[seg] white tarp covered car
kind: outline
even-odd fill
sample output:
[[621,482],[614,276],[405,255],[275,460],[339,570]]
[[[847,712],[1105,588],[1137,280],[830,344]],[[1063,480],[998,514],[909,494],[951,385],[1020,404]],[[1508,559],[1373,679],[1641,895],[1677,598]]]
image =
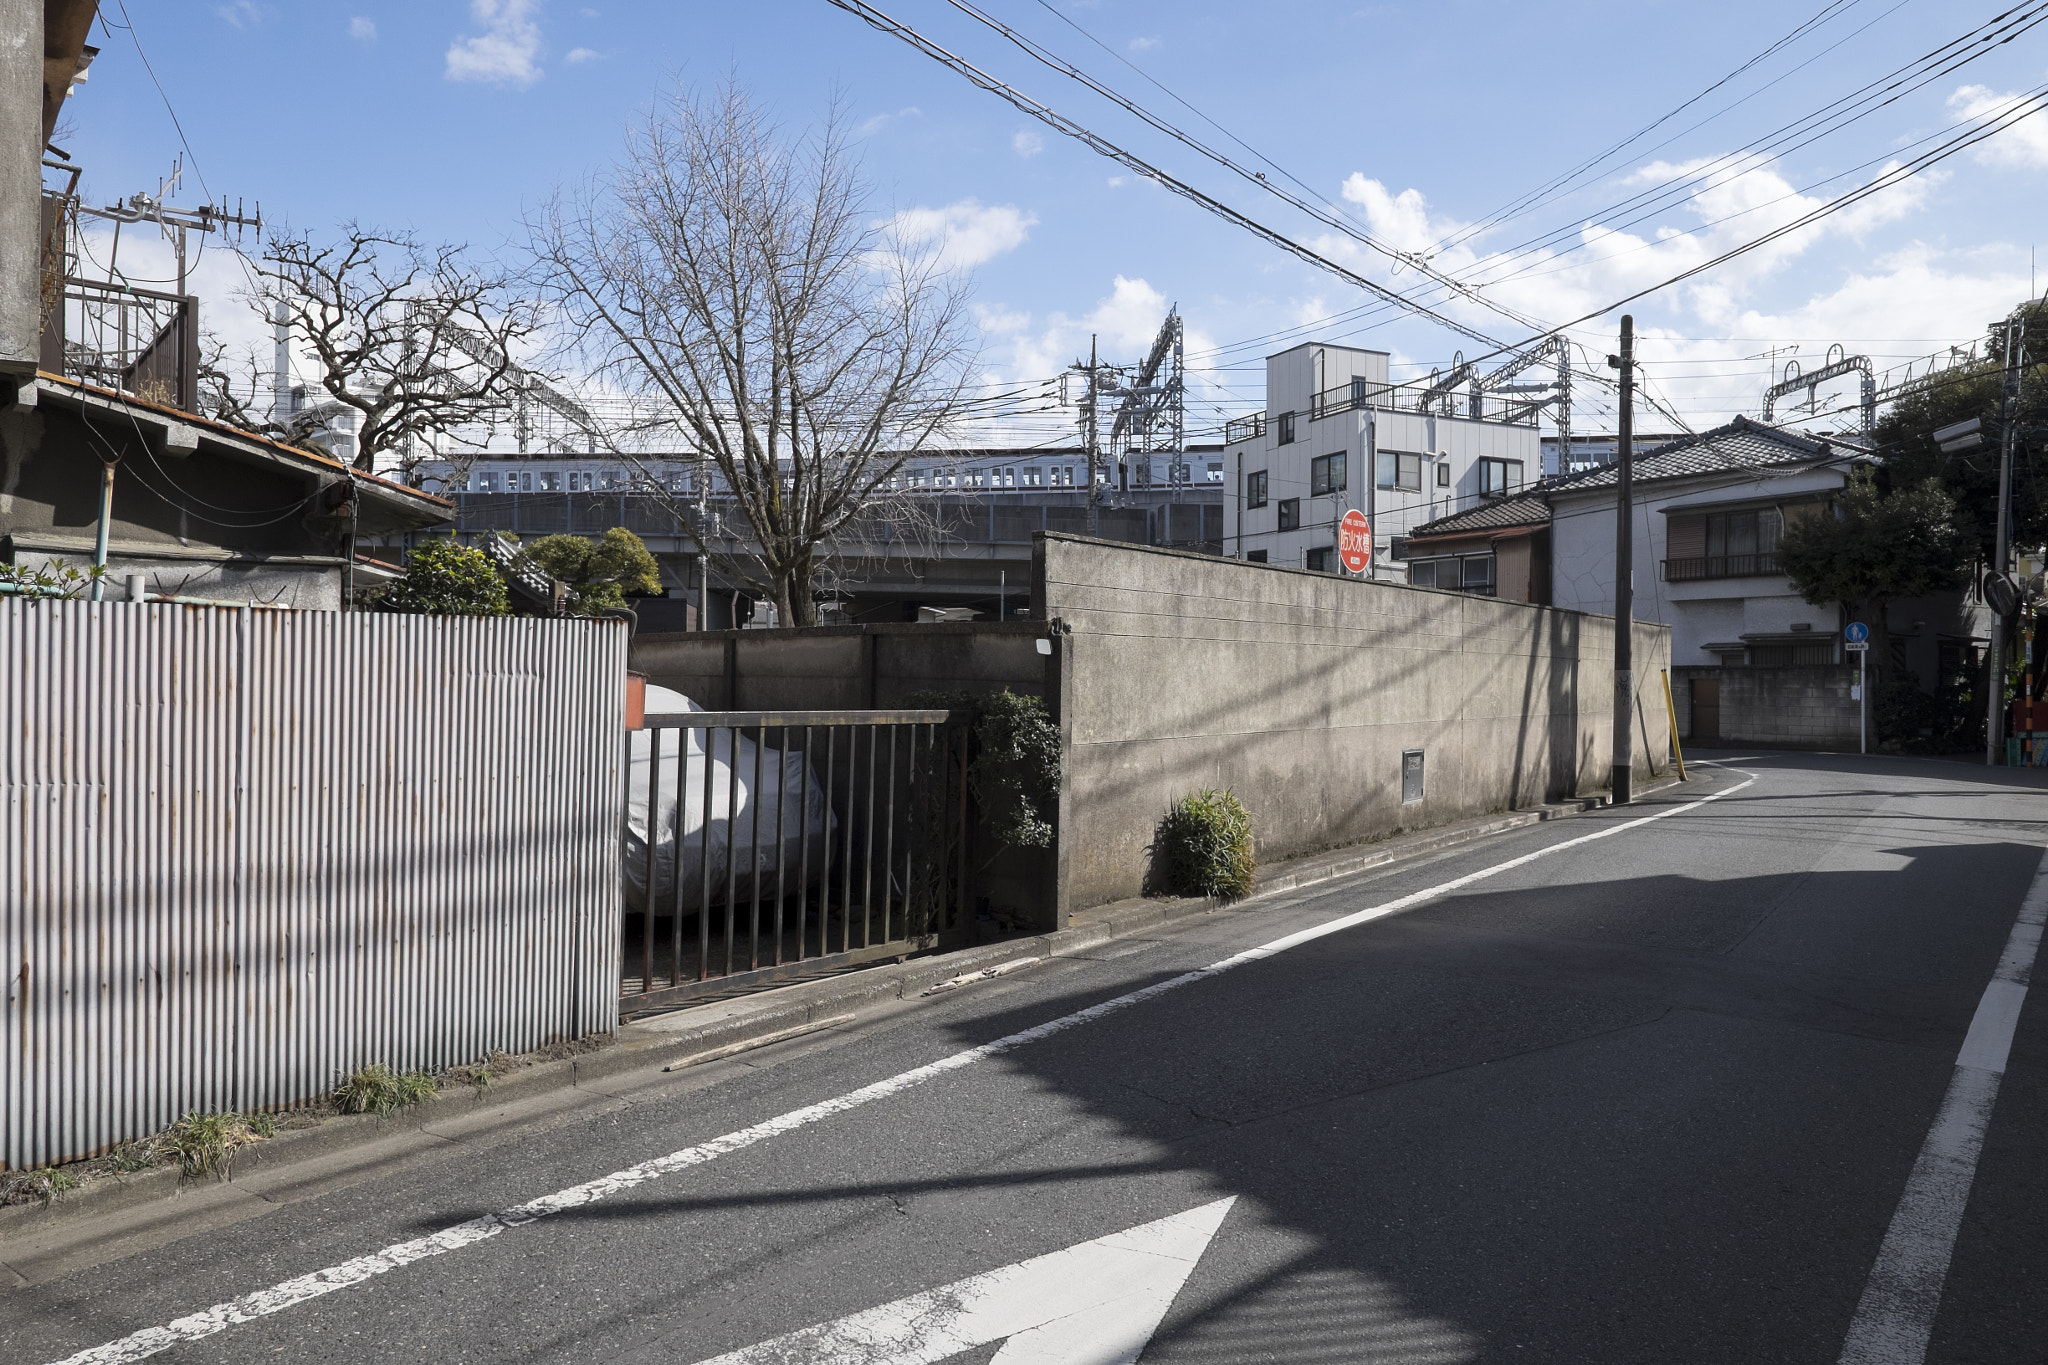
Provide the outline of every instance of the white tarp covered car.
[[[763,897],[773,897],[777,876],[778,808],[783,879],[788,890],[797,889],[804,866],[805,842],[809,842],[809,874],[814,881],[823,875],[832,820],[823,788],[802,750],[758,749],[755,740],[737,735],[737,783],[734,779],[733,730],[637,730],[629,734],[629,810],[624,852],[627,908],[643,912],[647,907],[648,790],[657,737],[660,741],[655,830],[655,914],[670,911],[676,902],[676,848],[680,837],[683,914],[701,906],[700,868],[706,859],[705,746],[710,735],[709,871],[711,904],[725,903],[730,863],[734,901],[752,899],[755,875],[760,876]],[[706,710],[679,692],[651,685],[645,691],[648,714]],[[680,805],[676,779],[679,755],[685,766]]]

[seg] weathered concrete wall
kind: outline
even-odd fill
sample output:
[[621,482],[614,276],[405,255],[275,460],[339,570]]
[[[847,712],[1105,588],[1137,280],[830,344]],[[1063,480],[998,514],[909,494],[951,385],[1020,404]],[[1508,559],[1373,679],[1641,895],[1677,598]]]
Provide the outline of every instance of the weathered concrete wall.
[[1853,664],[1774,667],[1682,667],[1673,670],[1673,688],[1681,742],[1694,743],[1692,703],[1697,680],[1719,680],[1719,745],[1732,746],[1854,751],[1859,741],[1859,704],[1850,693],[1858,672]]
[[[40,332],[40,214],[44,68],[44,0],[0,0],[0,375],[32,375],[38,356]],[[12,401],[11,391],[0,398]]]
[[1010,691],[1045,696],[1050,658],[1037,652],[1047,628],[1037,622],[884,624],[780,630],[736,630],[638,635],[631,644],[631,666],[656,684],[679,690],[710,709],[867,709],[899,706],[907,695],[921,690]]
[[[1062,628],[1060,708],[1067,741],[1060,849],[1065,914],[1142,891],[1155,827],[1173,799],[1201,786],[1233,788],[1253,814],[1263,861],[1604,787],[1611,762],[1612,618],[1470,596],[1049,535],[1041,543],[1032,604]],[[1669,667],[1669,627],[1639,622],[1634,638],[1638,704],[1635,771],[1643,778],[1664,767],[1670,741],[1658,670]],[[1425,799],[1402,804],[1402,754],[1425,751]]]

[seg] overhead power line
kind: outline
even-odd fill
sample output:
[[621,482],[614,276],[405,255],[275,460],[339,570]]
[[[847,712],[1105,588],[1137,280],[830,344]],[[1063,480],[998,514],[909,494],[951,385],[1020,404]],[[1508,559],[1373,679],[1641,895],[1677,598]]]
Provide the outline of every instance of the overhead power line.
[[1176,178],[988,74],[861,0],[828,0],[833,4],[950,68],[977,86],[1084,146],[1264,240],[1391,303],[1487,345],[1502,346],[1498,340],[1428,306],[1353,271]]
[[1254,171],[1185,132],[984,11],[969,0],[947,0],[950,5],[972,17],[1045,66],[1073,80],[1247,182],[1356,241],[1398,265],[1406,265],[1438,283],[1520,325],[1547,332],[1541,322],[1487,298],[1467,284],[1430,265],[1424,257],[1400,249],[1373,236],[1342,215],[1278,186],[1262,173]]

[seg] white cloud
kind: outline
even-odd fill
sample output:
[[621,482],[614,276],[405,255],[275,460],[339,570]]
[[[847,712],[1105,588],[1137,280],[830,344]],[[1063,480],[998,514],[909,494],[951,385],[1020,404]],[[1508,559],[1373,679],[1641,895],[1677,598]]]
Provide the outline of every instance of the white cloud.
[[1036,216],[1008,205],[986,206],[971,197],[939,208],[918,207],[901,211],[889,222],[889,236],[900,248],[935,250],[938,264],[945,269],[971,268],[1013,250],[1028,239],[1029,229],[1038,223]]
[[[1919,243],[1872,258],[1855,249],[1872,234],[1926,209],[1944,181],[1942,171],[1891,182],[1896,162],[1860,183],[1884,187],[1859,202],[1631,305],[1653,389],[1701,426],[1723,423],[1738,410],[1756,414],[1771,362],[1758,355],[1772,339],[1801,344],[1800,359],[1818,362],[1832,341],[1873,356],[1880,371],[1919,349],[1973,338],[2027,289],[2023,248],[1996,247],[1987,258]],[[1528,316],[1553,323],[1592,312],[1798,221],[1855,185],[1842,181],[1805,194],[1769,159],[1708,158],[1681,164],[1650,163],[1625,178],[1634,191],[1697,177],[1688,194],[1637,222],[1611,227],[1588,223],[1544,246],[1513,251],[1528,225],[1511,225],[1502,235],[1503,249],[1490,251],[1485,235],[1458,241],[1466,225],[1435,212],[1420,189],[1394,190],[1359,173],[1344,181],[1343,197],[1375,236],[1401,252],[1434,252],[1429,264]],[[1333,231],[1310,242],[1321,253],[1406,293],[1418,282],[1414,272]],[[1518,330],[1491,310],[1455,296],[1437,307],[1496,334]],[[1589,431],[1613,420],[1611,391],[1588,384],[1576,418]],[[1594,358],[1613,348],[1616,318],[1610,314],[1573,332]],[[1310,325],[1333,312],[1315,301],[1298,321]],[[1429,365],[1441,364],[1455,344],[1447,337]]]
[[580,65],[599,60],[601,55],[596,50],[585,47],[578,47],[569,51],[564,58],[565,62],[572,65]]
[[247,0],[230,0],[230,3],[215,6],[216,15],[237,28],[259,24],[267,17],[267,9]]
[[1130,50],[1140,52],[1156,49],[1161,45],[1161,39],[1156,36],[1146,36],[1132,39],[1128,44]]
[[1021,157],[1030,158],[1043,151],[1044,145],[1042,138],[1034,131],[1029,129],[1021,129],[1012,138],[1012,149]]
[[1105,182],[1108,187],[1114,189],[1121,188],[1126,182],[1126,177],[1120,175],[1108,177]]
[[378,35],[376,25],[372,19],[362,16],[355,16],[349,22],[349,33],[352,38],[363,41],[374,41]]
[[471,17],[485,32],[457,39],[446,52],[445,77],[450,80],[506,84],[525,89],[541,78],[543,73],[536,62],[541,43],[541,33],[534,19],[538,0],[471,0]]
[[886,112],[875,115],[863,121],[855,127],[856,134],[863,137],[870,137],[878,134],[898,122],[922,116],[921,108],[914,106],[907,106],[892,113]]
[[[1972,147],[1972,156],[1983,164],[2012,168],[2048,168],[2048,111],[2043,110],[2043,100],[2037,96],[2031,99],[2036,109]],[[2011,113],[2013,102],[2028,98],[2019,94],[1995,92],[1981,84],[1960,87],[1949,99],[1947,106],[1961,118],[1980,121]]]

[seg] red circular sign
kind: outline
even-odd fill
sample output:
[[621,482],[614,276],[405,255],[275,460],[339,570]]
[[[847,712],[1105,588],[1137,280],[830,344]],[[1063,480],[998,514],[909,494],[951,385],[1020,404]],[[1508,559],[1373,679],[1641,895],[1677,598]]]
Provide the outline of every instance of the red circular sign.
[[1339,557],[1344,567],[1352,573],[1364,573],[1369,565],[1372,552],[1372,536],[1369,524],[1363,513],[1353,508],[1346,512],[1339,525],[1338,544]]

